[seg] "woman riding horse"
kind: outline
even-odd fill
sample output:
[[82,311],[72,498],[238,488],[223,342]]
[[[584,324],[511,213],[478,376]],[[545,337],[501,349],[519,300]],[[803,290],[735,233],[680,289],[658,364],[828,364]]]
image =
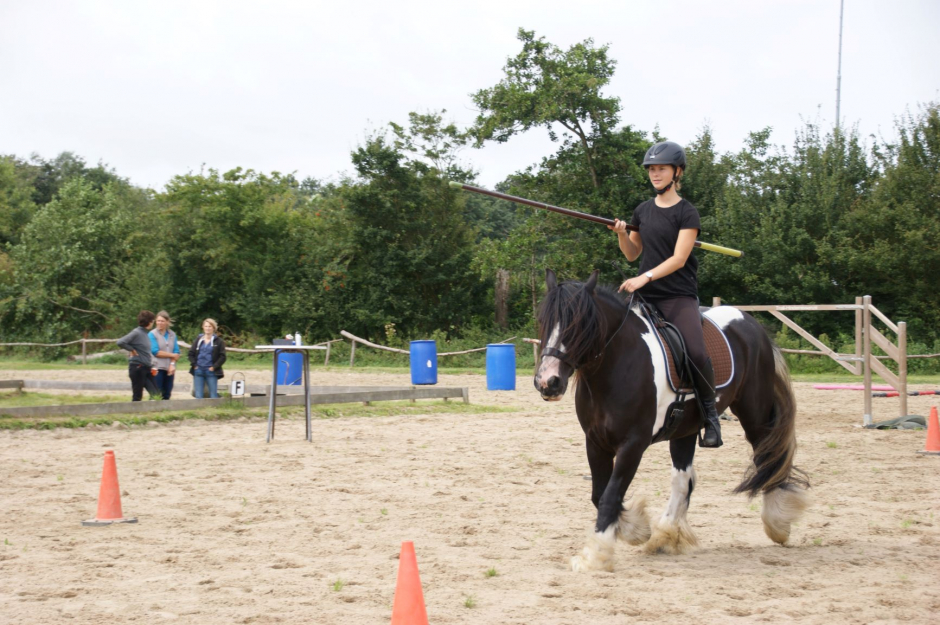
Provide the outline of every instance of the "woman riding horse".
[[646,301],[657,306],[665,320],[676,326],[683,336],[693,371],[693,385],[704,409],[705,433],[700,442],[701,447],[717,448],[722,445],[718,415],[715,405],[714,371],[711,361],[706,352],[699,309],[697,273],[698,261],[691,253],[700,229],[700,218],[696,207],[678,195],[680,180],[686,166],[686,156],[682,146],[668,141],[655,144],[647,151],[643,162],[657,196],[638,205],[633,214],[632,225],[639,228],[639,232],[626,230],[626,222],[617,219],[610,229],[617,233],[620,250],[631,262],[641,255],[640,275],[624,281],[619,290],[632,293],[638,291]]
[[[584,435],[592,482],[591,499],[598,511],[594,531],[582,553],[572,558],[573,570],[612,569],[616,539],[643,546],[649,552],[681,553],[698,543],[686,517],[697,478],[692,459],[702,420],[699,404],[691,400],[680,402],[668,381],[669,367],[656,336],[656,330],[637,302],[625,303],[617,291],[598,285],[598,270],[585,282],[557,282],[554,272],[548,269],[546,279],[548,289],[537,314],[542,349],[534,384],[545,401],[558,401],[565,395],[569,381],[577,370],[575,408]],[[767,536],[777,543],[787,542],[792,524],[808,504],[805,475],[794,466],[796,406],[784,357],[754,317],[727,305],[706,311],[707,323],[714,324],[724,335],[734,365],[717,398],[718,410],[730,409],[737,417],[753,452],[753,463],[734,492],[764,496],[761,516]],[[641,497],[624,500],[647,447],[667,437],[672,461],[671,497],[659,521],[652,529]],[[675,402],[683,407],[676,423],[666,426]]]
[[[697,260],[690,254],[700,227],[697,209],[675,192],[687,161],[681,146],[668,142],[652,146],[643,160],[658,196],[636,208],[632,222],[640,231],[627,235],[625,223],[618,220],[613,227],[625,256],[632,261],[642,253],[641,275],[625,281],[618,291],[639,292],[683,333],[689,358],[697,370],[694,383],[701,401],[680,400],[668,381],[669,367],[653,326],[632,297],[628,305],[616,291],[598,285],[598,270],[585,282],[558,282],[553,271],[546,271],[547,292],[537,313],[542,352],[533,383],[545,401],[558,401],[565,395],[570,377],[578,371],[575,407],[583,431],[592,481],[592,500],[598,512],[594,531],[582,552],[571,559],[573,570],[613,569],[614,542],[619,538],[652,552],[680,553],[698,543],[686,517],[697,477],[693,465],[696,441],[704,419],[706,429],[701,445],[715,448],[722,444],[716,412],[728,408],[736,415],[753,450],[753,463],[734,492],[763,496],[762,519],[767,537],[780,544],[787,542],[792,525],[808,504],[806,476],[794,466],[796,406],[784,357],[755,318],[730,306],[714,307],[704,315],[725,337],[732,365],[716,398],[713,370],[705,348],[697,295]],[[623,501],[644,453],[654,441],[668,439],[672,464],[672,487],[669,502],[659,522],[651,528],[642,498]]]

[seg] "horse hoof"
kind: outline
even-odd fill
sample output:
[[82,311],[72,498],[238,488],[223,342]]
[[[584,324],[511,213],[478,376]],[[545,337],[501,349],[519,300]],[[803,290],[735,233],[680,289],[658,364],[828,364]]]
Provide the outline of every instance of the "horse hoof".
[[698,545],[698,540],[687,523],[670,524],[661,522],[656,528],[652,536],[643,549],[649,554],[659,554],[680,555],[688,552]]
[[617,538],[635,546],[643,545],[650,539],[651,529],[648,515],[646,509],[646,498],[639,497],[625,503],[624,508],[621,512],[617,522],[616,531]]
[[581,555],[576,555],[571,558],[571,565],[572,571],[577,573],[581,572],[585,572],[589,570],[586,563],[584,559]]
[[609,572],[614,572],[613,563],[611,559],[605,559],[601,562],[594,562],[593,567],[591,561],[593,559],[583,554],[572,556],[571,561],[572,571],[576,573],[592,571],[593,570],[601,570]]
[[779,544],[785,544],[789,538],[792,522],[799,518],[810,502],[809,494],[804,490],[796,486],[783,486],[764,493],[763,503],[762,518],[765,533],[770,539]]

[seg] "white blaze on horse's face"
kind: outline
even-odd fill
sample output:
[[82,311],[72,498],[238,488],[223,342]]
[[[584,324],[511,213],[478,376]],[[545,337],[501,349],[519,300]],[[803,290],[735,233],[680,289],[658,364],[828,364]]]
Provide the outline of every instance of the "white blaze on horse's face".
[[561,370],[566,367],[560,359],[554,356],[544,354],[544,351],[553,349],[565,354],[564,344],[560,342],[560,326],[556,324],[547,342],[543,347],[543,354],[534,380],[535,386],[546,401],[556,401],[561,400],[565,393],[570,373],[565,373]]

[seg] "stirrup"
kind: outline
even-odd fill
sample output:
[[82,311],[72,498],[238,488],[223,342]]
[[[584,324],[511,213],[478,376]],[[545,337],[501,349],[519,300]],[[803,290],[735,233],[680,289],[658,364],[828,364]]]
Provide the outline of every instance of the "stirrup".
[[[721,436],[720,425],[711,422],[706,417],[704,425],[705,436],[700,433],[699,438],[699,446],[703,448],[718,448],[722,446],[723,442]],[[716,433],[717,440],[706,441],[706,437],[710,430]],[[710,429],[709,425],[713,426]]]

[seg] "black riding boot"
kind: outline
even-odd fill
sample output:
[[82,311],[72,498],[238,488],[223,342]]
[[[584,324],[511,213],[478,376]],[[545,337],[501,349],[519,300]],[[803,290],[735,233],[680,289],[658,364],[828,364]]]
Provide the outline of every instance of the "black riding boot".
[[715,403],[714,371],[710,358],[707,358],[700,375],[695,375],[695,388],[704,412],[704,425],[705,431],[703,436],[700,440],[700,447],[713,448],[721,447],[723,443],[721,438],[720,425]]

